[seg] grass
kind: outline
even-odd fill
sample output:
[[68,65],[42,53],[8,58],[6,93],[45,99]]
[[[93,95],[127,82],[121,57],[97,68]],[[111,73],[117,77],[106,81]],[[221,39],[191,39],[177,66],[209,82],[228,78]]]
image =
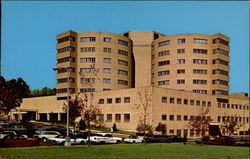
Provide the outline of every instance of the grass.
[[89,146],[77,146],[65,147],[61,146],[45,147],[18,148],[10,148],[0,149],[0,159],[52,159],[50,158],[59,159],[160,159],[158,158],[165,159],[248,159],[248,148],[246,147],[213,146],[203,145],[194,145],[172,144],[120,144],[118,145],[98,145],[87,147]]

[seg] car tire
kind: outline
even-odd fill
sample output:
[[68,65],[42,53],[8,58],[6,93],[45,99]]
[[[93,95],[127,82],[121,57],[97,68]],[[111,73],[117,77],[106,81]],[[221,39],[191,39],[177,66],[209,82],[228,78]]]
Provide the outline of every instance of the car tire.
[[116,144],[120,144],[121,142],[122,141],[118,140],[117,139]]
[[85,145],[85,143],[86,142],[82,141],[81,140],[80,145]]
[[60,145],[65,145],[65,141],[64,141],[60,143],[62,144]]

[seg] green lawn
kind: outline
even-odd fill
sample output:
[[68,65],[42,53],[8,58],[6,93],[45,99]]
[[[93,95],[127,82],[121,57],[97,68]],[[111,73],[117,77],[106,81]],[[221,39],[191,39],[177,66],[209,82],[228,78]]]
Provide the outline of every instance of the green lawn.
[[76,146],[66,147],[62,146],[44,147],[20,148],[9,148],[0,149],[0,159],[248,159],[248,152],[249,152],[247,147],[232,147],[222,146],[194,145],[172,144],[121,144],[117,145],[96,145],[88,147],[89,146]]

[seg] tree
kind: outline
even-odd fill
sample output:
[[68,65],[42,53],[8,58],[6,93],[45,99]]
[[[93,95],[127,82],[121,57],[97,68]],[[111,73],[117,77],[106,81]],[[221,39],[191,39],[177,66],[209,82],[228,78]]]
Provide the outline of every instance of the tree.
[[229,137],[235,132],[239,130],[243,125],[242,124],[237,122],[237,121],[227,118],[228,119],[223,120],[223,123],[222,128],[224,128],[226,133]]
[[81,116],[82,115],[83,107],[83,101],[80,97],[79,99],[79,93],[77,93],[76,95],[75,93],[75,97],[74,99],[70,99],[69,102],[69,103],[64,103],[63,111],[67,112],[68,104],[69,104],[69,120],[70,124],[75,125],[75,119]]
[[194,118],[189,120],[189,124],[188,124],[190,128],[196,132],[196,134],[200,134],[204,137],[209,130],[209,127],[211,120],[210,118],[207,118],[207,114],[209,113],[209,108],[206,108],[205,111],[202,107],[202,111],[200,115],[199,113],[199,115],[194,117]]
[[151,110],[152,104],[151,105],[152,99],[152,94],[148,92],[150,91],[147,89],[145,89],[142,91],[137,92],[138,97],[140,102],[136,104],[135,105],[138,112],[139,120],[138,119],[138,124],[136,130],[141,133],[142,132],[144,133],[144,137],[146,133],[152,134],[153,132],[153,128],[150,121]]
[[[81,83],[84,88],[82,92],[83,96],[83,102],[82,117],[85,121],[88,128],[88,147],[90,144],[90,126],[91,122],[98,123],[102,123],[102,119],[101,110],[99,106],[100,105],[94,104],[94,94],[93,92],[95,88],[94,87],[97,80],[99,80],[98,73],[99,73],[99,69],[97,68],[96,67],[94,63],[93,62],[90,66],[90,72],[81,72],[79,73],[81,78]],[[85,88],[85,92],[84,90]]]
[[8,115],[11,110],[17,108],[15,107],[20,107],[20,106],[22,102],[22,98],[27,97],[29,93],[29,87],[26,83],[22,78],[14,79],[12,79],[8,81],[5,80],[4,77],[0,76],[0,114],[5,113],[3,114]]
[[56,93],[56,88],[49,88],[45,87],[41,89],[37,89],[31,90],[29,96],[32,97],[47,96],[55,95]]
[[163,136],[164,135],[166,134],[166,124],[162,124],[160,121],[155,129],[155,131],[161,132]]

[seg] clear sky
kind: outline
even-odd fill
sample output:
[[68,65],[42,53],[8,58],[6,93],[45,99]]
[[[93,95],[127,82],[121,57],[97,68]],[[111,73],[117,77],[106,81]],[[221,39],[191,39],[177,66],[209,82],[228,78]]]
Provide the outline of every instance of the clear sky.
[[56,87],[55,72],[51,69],[56,66],[56,34],[71,30],[78,32],[105,32],[120,33],[128,31],[156,31],[168,35],[183,33],[193,33],[212,34],[220,32],[232,38],[230,44],[231,49],[230,54],[230,92],[249,92],[249,3],[245,1],[237,2],[230,1],[218,2],[214,1],[208,2],[172,2],[164,1],[156,2],[150,1],[126,2],[104,1],[100,2],[80,1],[75,2],[63,1],[46,2],[36,1],[17,2],[4,1],[2,8],[2,75],[7,79],[22,77],[30,85],[31,89],[42,88],[46,86],[52,88]]

